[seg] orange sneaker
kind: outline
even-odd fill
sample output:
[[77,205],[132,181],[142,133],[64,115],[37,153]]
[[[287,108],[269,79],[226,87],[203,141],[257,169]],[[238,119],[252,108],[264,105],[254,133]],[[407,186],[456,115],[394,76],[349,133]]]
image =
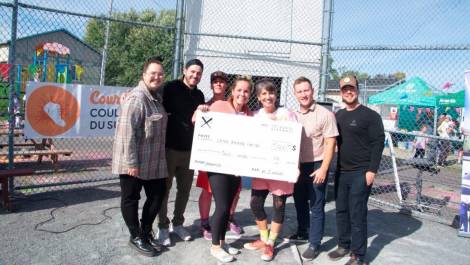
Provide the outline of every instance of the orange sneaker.
[[274,250],[273,245],[267,244],[265,245],[264,251],[261,257],[262,260],[267,261],[271,261],[273,258]]
[[257,250],[264,249],[266,245],[262,240],[258,239],[258,240],[252,242],[246,243],[244,244],[244,248],[250,250]]

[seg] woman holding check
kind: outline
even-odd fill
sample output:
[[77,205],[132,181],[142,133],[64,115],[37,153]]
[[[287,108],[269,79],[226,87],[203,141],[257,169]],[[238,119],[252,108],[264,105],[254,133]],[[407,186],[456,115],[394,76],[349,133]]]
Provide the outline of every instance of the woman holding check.
[[[247,243],[244,246],[245,249],[254,250],[264,250],[261,259],[267,261],[272,261],[274,254],[274,245],[278,235],[280,233],[285,213],[285,206],[287,197],[293,193],[294,183],[290,183],[286,181],[272,180],[268,179],[252,178],[252,190],[250,206],[256,219],[256,223],[260,232],[260,239],[253,242]],[[294,113],[285,108],[276,108],[276,101],[277,97],[276,95],[277,89],[272,81],[264,79],[256,83],[255,87],[257,97],[263,108],[255,112],[254,116],[261,119],[284,120],[297,121],[296,117]],[[271,231],[268,230],[267,217],[264,207],[265,200],[271,191],[273,198],[273,215],[271,223]]]
[[[230,215],[230,210],[235,197],[239,189],[241,180],[239,176],[212,172],[207,172],[211,189],[215,202],[215,210],[212,219],[212,245],[210,250],[210,254],[222,262],[230,262],[234,260],[233,255],[238,254],[239,250],[232,247],[225,243],[225,238],[226,230]],[[216,101],[207,109],[210,111],[219,112],[237,115],[246,115],[251,116],[252,114],[247,105],[251,94],[252,86],[251,78],[241,76],[235,79],[231,89],[231,95],[227,101]]]
[[[208,177],[207,172],[199,170],[197,179],[196,186],[201,188],[201,192],[199,198],[199,209],[201,221],[201,228],[203,237],[207,240],[212,240],[211,228],[209,222],[209,216],[212,199],[212,192]],[[198,110],[207,111],[212,104],[217,101],[223,101],[225,96],[225,92],[228,85],[228,79],[226,74],[221,71],[215,71],[210,75],[211,87],[213,92],[213,96],[206,104],[198,106]],[[228,228],[232,232],[236,234],[241,234],[243,231],[241,227],[235,222],[234,215],[236,207],[238,202],[241,186],[239,186],[238,190],[233,200],[231,207]],[[195,120],[195,115],[193,115],[193,123]]]

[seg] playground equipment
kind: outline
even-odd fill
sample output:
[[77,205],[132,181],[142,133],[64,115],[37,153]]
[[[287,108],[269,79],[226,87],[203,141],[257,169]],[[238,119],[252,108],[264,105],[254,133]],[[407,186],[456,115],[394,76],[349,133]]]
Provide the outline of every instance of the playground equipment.
[[4,63],[0,65],[1,82],[8,83],[9,75],[10,71],[16,70],[16,76],[15,89],[16,95],[24,94],[25,90],[26,81],[56,82],[57,83],[71,83],[74,81],[80,82],[82,76],[85,71],[85,68],[79,64],[71,64],[70,53],[70,49],[64,45],[56,42],[39,43],[35,48],[32,64],[27,65],[18,64],[15,69],[9,64]]
[[[42,43],[36,46],[35,53],[33,59],[33,64],[28,66],[28,72],[33,79],[39,81],[39,80],[45,82],[70,83],[74,80],[80,81],[81,76],[84,72],[84,68],[78,64],[71,65],[70,60],[70,49],[64,45],[56,42],[51,43]],[[55,63],[51,63],[52,60]]]
[[28,65],[17,64],[17,66],[5,63],[0,63],[0,106],[4,109],[8,106],[9,92],[9,79],[10,71],[16,71],[15,93],[14,97],[21,101],[21,105],[23,105],[23,99],[22,95],[25,95],[26,81],[65,83],[80,82],[85,70],[85,68],[79,64],[71,64],[70,49],[61,43],[53,42],[45,42],[35,46],[34,50],[33,63]]

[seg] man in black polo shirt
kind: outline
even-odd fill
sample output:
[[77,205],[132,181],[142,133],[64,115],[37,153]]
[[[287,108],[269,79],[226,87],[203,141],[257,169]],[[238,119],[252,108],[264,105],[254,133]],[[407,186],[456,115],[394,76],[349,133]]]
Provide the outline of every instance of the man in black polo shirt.
[[204,95],[197,87],[201,79],[203,71],[203,65],[201,61],[197,59],[192,59],[185,64],[183,77],[166,83],[163,88],[163,104],[168,114],[168,121],[166,137],[166,153],[169,175],[167,182],[167,193],[162,204],[159,214],[159,229],[158,236],[160,243],[166,246],[172,245],[169,235],[169,229],[170,221],[167,215],[168,194],[172,185],[173,177],[176,177],[177,192],[174,207],[173,218],[171,222],[173,231],[184,241],[191,240],[191,234],[183,227],[184,219],[184,214],[193,180],[193,171],[189,169],[189,164],[192,142],[194,127],[192,123],[192,116],[197,107],[205,102]]
[[336,216],[338,239],[338,248],[327,255],[333,260],[338,260],[351,252],[351,257],[346,265],[356,265],[363,264],[367,246],[367,203],[371,188],[380,163],[384,146],[384,130],[382,120],[379,114],[365,106],[361,105],[358,100],[358,82],[354,76],[347,76],[339,81],[342,99],[347,108],[337,111],[336,117],[339,133],[338,142],[338,172],[335,184],[336,196]]

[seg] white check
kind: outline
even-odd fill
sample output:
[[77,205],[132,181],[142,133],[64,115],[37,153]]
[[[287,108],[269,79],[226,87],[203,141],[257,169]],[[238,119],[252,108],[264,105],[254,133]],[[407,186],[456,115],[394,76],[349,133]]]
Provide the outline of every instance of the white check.
[[197,112],[196,117],[195,128],[191,153],[190,169],[244,176],[296,182],[298,175],[299,150],[300,145],[302,128],[299,123],[287,121],[274,121],[266,119],[214,112]]

